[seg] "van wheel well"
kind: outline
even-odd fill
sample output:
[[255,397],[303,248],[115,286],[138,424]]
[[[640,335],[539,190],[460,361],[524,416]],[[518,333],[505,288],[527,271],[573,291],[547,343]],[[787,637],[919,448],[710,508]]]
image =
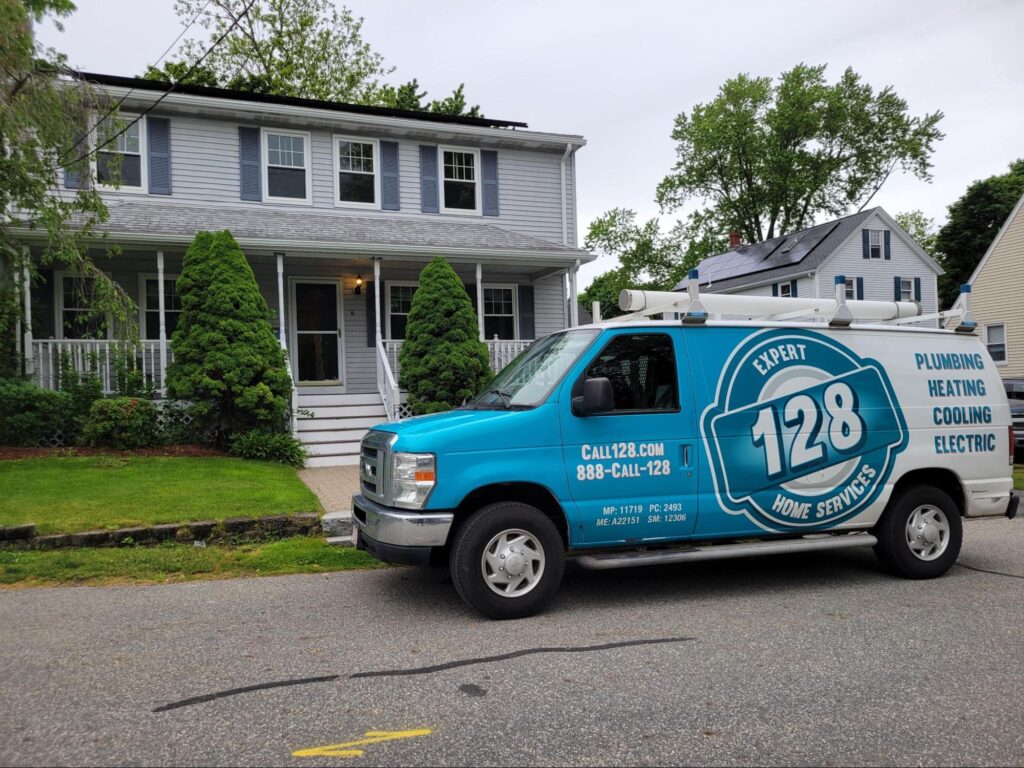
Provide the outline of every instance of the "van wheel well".
[[928,485],[944,491],[954,502],[961,517],[965,515],[966,509],[964,491],[959,479],[953,472],[947,469],[931,468],[914,470],[903,475],[895,485],[892,497],[897,497],[905,488],[915,485]]
[[451,540],[456,532],[474,512],[489,504],[502,501],[513,501],[527,504],[539,510],[552,520],[562,538],[564,545],[568,548],[569,539],[568,524],[563,510],[551,491],[545,487],[537,484],[521,482],[491,484],[474,490],[464,498],[454,512],[455,517],[449,538]]

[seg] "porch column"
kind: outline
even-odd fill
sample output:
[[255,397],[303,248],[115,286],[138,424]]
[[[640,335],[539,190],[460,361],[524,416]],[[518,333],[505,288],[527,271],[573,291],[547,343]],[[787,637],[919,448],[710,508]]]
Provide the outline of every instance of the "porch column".
[[379,257],[375,257],[373,261],[374,269],[374,297],[375,319],[375,343],[381,344],[382,340],[381,309],[381,261]]
[[22,272],[24,307],[24,355],[26,375],[32,376],[35,372],[32,323],[31,286],[30,269],[26,264]]
[[570,327],[575,327],[579,325],[578,301],[578,272],[580,264],[578,259],[570,272]]
[[167,342],[165,308],[164,251],[157,251],[158,302],[159,328],[158,336],[159,342],[159,362],[160,366],[159,381],[159,391],[161,395],[165,395],[167,359]]
[[287,350],[284,297],[284,253],[280,252],[276,252],[278,295],[279,335],[279,341],[283,349]]
[[477,307],[479,338],[486,341],[484,334],[484,314],[483,297],[482,274],[482,264],[476,263],[476,285]]

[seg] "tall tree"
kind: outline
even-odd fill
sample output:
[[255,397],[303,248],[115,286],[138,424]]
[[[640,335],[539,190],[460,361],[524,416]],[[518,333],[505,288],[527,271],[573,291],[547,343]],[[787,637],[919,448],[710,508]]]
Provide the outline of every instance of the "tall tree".
[[956,300],[960,286],[967,281],[1018,201],[1024,193],[1024,158],[1010,163],[1008,172],[973,182],[962,196],[948,207],[948,219],[936,236],[935,246],[938,253],[938,259],[945,272],[939,279],[940,306],[949,307]]
[[[147,68],[143,78],[187,84],[224,87],[251,92],[480,117],[479,106],[468,107],[462,83],[448,97],[422,104],[427,92],[420,92],[416,78],[397,87],[383,82],[383,78],[395,70],[362,38],[363,17],[355,17],[346,6],[337,6],[330,0],[176,0],[175,10],[184,25],[197,21],[208,33],[208,39],[188,39],[182,49],[185,59]],[[189,62],[196,62],[221,35],[226,35],[200,67],[192,68]]]
[[[108,211],[92,182],[91,146],[84,138],[94,113],[114,115],[111,107],[88,84],[71,77],[64,56],[35,42],[31,26],[48,18],[59,24],[76,9],[69,0],[0,0],[0,345],[3,349],[0,373],[14,373],[13,330],[23,311],[17,292],[18,281],[26,269],[33,280],[36,264],[56,264],[89,280],[92,314],[97,317],[114,316],[118,328],[131,329],[132,304],[121,288],[89,259],[87,243],[97,238]],[[28,227],[46,234],[34,261],[22,232]],[[81,181],[77,190],[63,189],[63,165]]]
[[825,81],[825,66],[797,65],[776,80],[742,74],[725,82],[714,100],[677,115],[672,136],[676,143],[677,163],[657,188],[657,199],[665,213],[675,211],[690,200],[698,200],[705,206],[689,216],[688,235],[694,238],[718,237],[731,230],[739,231],[747,242],[757,242],[808,226],[820,214],[836,216],[865,206],[894,172],[907,172],[929,181],[933,146],[944,136],[937,126],[943,116],[940,111],[914,118],[906,102],[888,85],[877,92],[849,67],[834,85]]
[[899,225],[930,255],[934,257],[936,253],[936,241],[937,231],[934,220],[928,217],[919,209],[898,213],[893,217]]

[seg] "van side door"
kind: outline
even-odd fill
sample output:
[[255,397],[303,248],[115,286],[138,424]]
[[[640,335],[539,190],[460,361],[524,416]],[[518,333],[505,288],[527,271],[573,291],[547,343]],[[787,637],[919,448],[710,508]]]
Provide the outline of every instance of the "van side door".
[[[679,328],[610,331],[596,344],[588,359],[566,381],[559,401],[565,467],[575,509],[573,539],[586,546],[683,539],[691,534],[697,518],[697,420],[689,371],[679,369],[683,346]],[[609,411],[585,416],[578,412],[586,379],[607,378],[610,382],[615,404]]]

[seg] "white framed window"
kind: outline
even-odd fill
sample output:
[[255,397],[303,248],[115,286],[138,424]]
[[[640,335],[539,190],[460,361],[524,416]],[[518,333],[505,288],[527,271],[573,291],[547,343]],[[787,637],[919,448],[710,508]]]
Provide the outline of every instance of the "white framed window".
[[81,277],[60,271],[54,271],[55,311],[55,329],[57,339],[107,339],[112,337],[112,324],[109,317],[98,317],[91,314],[96,288],[96,278],[88,277]]
[[310,156],[310,134],[306,132],[287,131],[263,128],[262,132],[263,176],[264,199],[268,201],[298,204],[307,204],[311,203]]
[[856,299],[856,283],[855,278],[845,277],[845,298],[848,300],[852,300]]
[[406,332],[408,315],[412,305],[413,298],[418,286],[417,282],[399,281],[388,281],[386,285],[387,290],[386,301],[386,339],[401,340],[406,338]]
[[[139,328],[141,338],[147,340],[159,340],[159,277],[155,274],[139,274]],[[169,341],[178,325],[181,313],[181,302],[176,286],[177,275],[164,274],[165,332]]]
[[900,278],[900,300],[909,302],[914,300],[913,280],[910,278]]
[[146,191],[147,169],[144,155],[145,139],[145,120],[133,115],[122,114],[117,116],[109,116],[97,122],[94,133],[96,151],[92,160],[97,184],[100,189],[139,193]]
[[791,282],[787,281],[788,282],[778,283],[778,297],[791,297],[792,293],[792,286]]
[[379,142],[375,140],[355,138],[335,135],[333,139],[334,149],[335,185],[335,205],[380,209],[380,201]]
[[441,146],[439,150],[442,170],[441,209],[442,213],[480,214],[480,157],[479,150],[473,149]]
[[869,230],[869,257],[872,259],[881,259],[883,256],[883,245],[884,239],[882,230]]
[[482,286],[483,304],[484,338],[488,340],[495,339],[510,340],[518,338],[517,307],[517,287],[513,285],[493,285],[485,284]]
[[1006,335],[1005,324],[993,324],[985,327],[985,340],[986,346],[994,362],[998,364],[1005,364],[1007,360]]

